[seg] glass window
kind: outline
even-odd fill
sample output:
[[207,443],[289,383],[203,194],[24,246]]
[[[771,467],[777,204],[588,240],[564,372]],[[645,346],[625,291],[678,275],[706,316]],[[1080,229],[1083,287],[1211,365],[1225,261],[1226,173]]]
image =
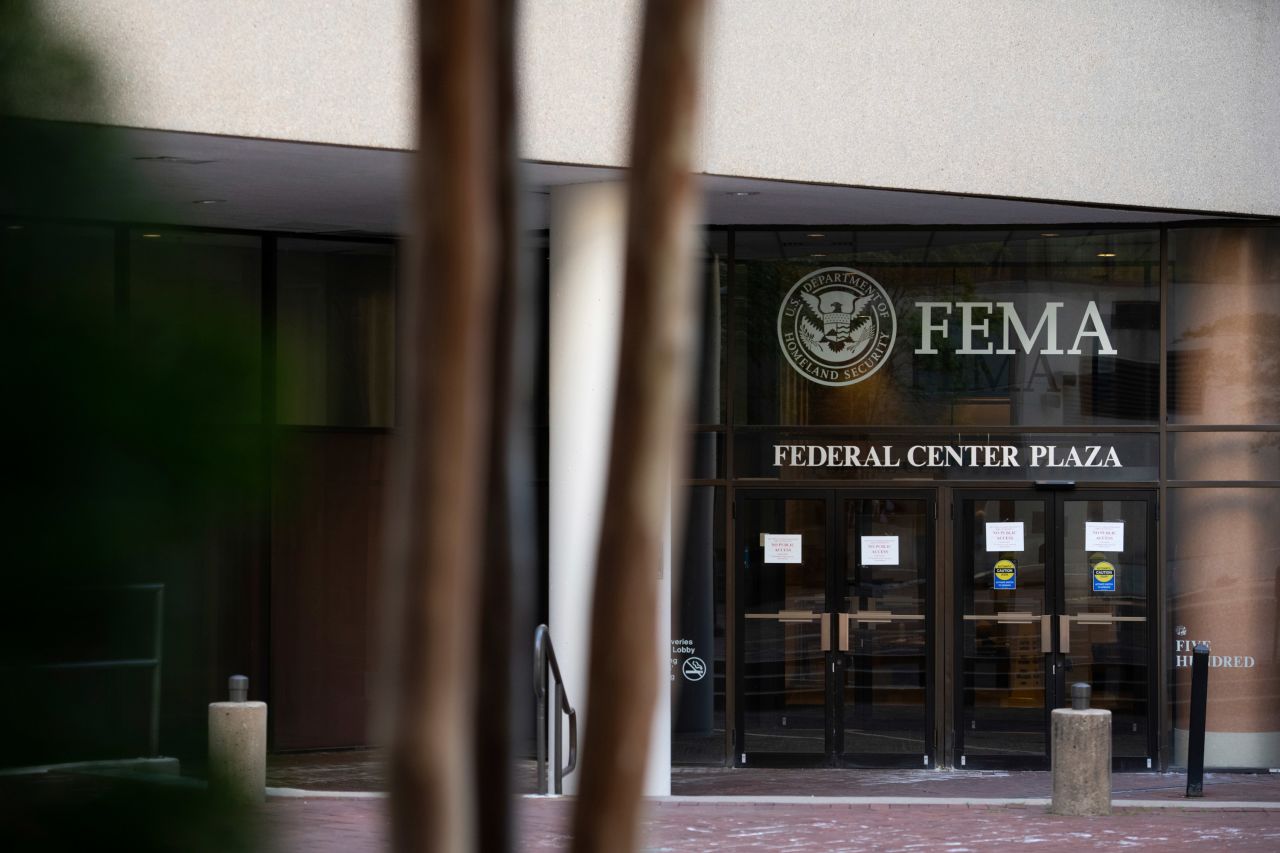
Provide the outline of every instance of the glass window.
[[924,424],[1058,426],[1063,425],[1155,424],[1158,401],[1159,339],[1159,235],[1157,231],[994,231],[737,232],[735,259],[735,421],[749,425],[883,425]]
[[111,323],[114,317],[114,234],[111,229],[100,227],[20,222],[8,222],[0,226],[0,279],[6,286],[31,285],[54,301],[60,313],[80,312],[91,322]]
[[701,317],[700,341],[695,397],[690,415],[691,423],[703,425],[723,424],[726,401],[724,342],[727,334],[727,316],[723,309],[728,283],[728,231],[711,230],[703,232],[702,255],[700,259],[701,286],[698,309]]
[[1169,232],[1171,279],[1168,344],[1170,422],[1192,424],[1280,424],[1280,307],[1280,229],[1261,227],[1174,229]]
[[1280,525],[1275,524],[1280,488],[1187,488],[1168,490],[1169,510],[1164,528],[1168,537],[1169,617],[1170,634],[1162,640],[1170,644],[1173,664],[1174,710],[1173,763],[1186,765],[1191,654],[1197,642],[1208,642],[1211,653],[1205,754],[1207,766],[1263,769],[1280,766],[1280,580]]
[[724,477],[724,448],[725,442],[723,433],[700,432],[690,435],[691,446],[688,479],[701,480],[720,479]]
[[156,366],[174,370],[182,398],[208,410],[208,419],[221,423],[261,422],[261,242],[257,237],[160,229],[131,232],[129,307],[132,334],[151,348]]
[[395,251],[390,244],[296,239],[283,239],[278,242],[278,420],[282,424],[357,427],[391,427],[395,420]]
[[725,606],[724,487],[697,486],[688,488],[683,518],[687,525],[680,568],[672,584],[671,714],[672,762],[679,764],[723,764],[725,759]]

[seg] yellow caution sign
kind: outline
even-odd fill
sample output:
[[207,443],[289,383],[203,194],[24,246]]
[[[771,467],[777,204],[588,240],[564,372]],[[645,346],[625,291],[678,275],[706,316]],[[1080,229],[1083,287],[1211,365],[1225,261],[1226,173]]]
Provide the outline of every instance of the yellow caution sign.
[[1000,559],[995,564],[993,570],[993,588],[999,590],[1009,590],[1016,589],[1016,564],[1010,559]]
[[1093,592],[1106,592],[1115,591],[1116,570],[1112,564],[1104,560],[1100,560],[1092,566]]

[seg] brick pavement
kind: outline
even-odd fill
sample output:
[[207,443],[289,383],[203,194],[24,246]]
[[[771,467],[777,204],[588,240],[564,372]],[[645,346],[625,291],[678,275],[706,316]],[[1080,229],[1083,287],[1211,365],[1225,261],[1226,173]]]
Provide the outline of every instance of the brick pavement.
[[[693,796],[720,795],[884,796],[1013,798],[1048,797],[1051,793],[1051,777],[1048,772],[899,769],[842,769],[820,768],[796,769],[697,767],[675,767],[672,773],[672,794]],[[293,754],[274,754],[269,757],[268,786],[324,791],[386,791],[386,772],[380,753],[371,749],[336,752]],[[1206,775],[1206,790],[1211,798],[1225,800],[1280,801],[1280,774],[1232,774],[1210,773]],[[1141,772],[1113,774],[1114,797],[1128,799],[1180,799],[1185,789],[1184,773]],[[533,763],[519,760],[513,772],[517,792],[532,793],[535,789]]]
[[[643,849],[667,853],[768,850],[772,851],[943,850],[956,852],[1025,849],[1030,843],[1043,850],[1153,849],[1280,850],[1280,810],[1127,810],[1102,819],[1049,816],[1043,807],[986,806],[712,803],[684,800],[652,802],[645,820]],[[386,848],[385,799],[273,799],[265,808],[278,853],[379,853]],[[567,846],[572,799],[523,798],[518,806],[521,851],[561,850]]]
[[[909,770],[717,768],[679,768],[672,772],[672,794],[695,796],[771,796],[780,795],[865,797],[1050,798],[1053,779],[1048,771]],[[1205,790],[1210,799],[1280,802],[1280,774],[1240,774],[1206,773]],[[1114,799],[1183,799],[1185,791],[1186,774],[1174,772],[1113,773],[1112,786]]]

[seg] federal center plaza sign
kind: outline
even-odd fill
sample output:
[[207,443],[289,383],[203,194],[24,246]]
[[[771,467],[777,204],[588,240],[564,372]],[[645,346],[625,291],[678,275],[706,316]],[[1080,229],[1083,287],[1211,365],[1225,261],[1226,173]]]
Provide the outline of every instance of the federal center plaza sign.
[[[897,342],[898,324],[894,303],[880,283],[865,273],[848,267],[829,267],[809,273],[794,284],[782,300],[777,319],[778,342],[789,365],[807,380],[830,387],[848,386],[867,380],[883,367]],[[782,443],[772,444],[774,468],[937,469],[1121,469],[1125,466],[1115,444],[1077,444],[1073,442],[898,445],[863,441],[855,444]],[[1060,330],[1062,301],[1048,301],[1030,331],[1013,302],[964,302],[918,301],[920,338],[913,350],[916,355],[938,355],[938,341],[948,339],[953,329],[959,333],[958,356],[1025,355],[1037,360],[1054,355],[1083,355],[1085,346],[1096,342],[1098,355],[1117,356],[1096,301],[1088,301],[1077,324]],[[1061,345],[1070,338],[1071,346],[1064,350]]]
[[774,444],[774,467],[823,467],[936,469],[953,467],[976,468],[1036,468],[1055,469],[1124,468],[1114,445],[1063,446],[1056,444],[1031,444],[1024,447],[1014,444],[916,444],[901,449],[891,444],[873,445],[845,444]]

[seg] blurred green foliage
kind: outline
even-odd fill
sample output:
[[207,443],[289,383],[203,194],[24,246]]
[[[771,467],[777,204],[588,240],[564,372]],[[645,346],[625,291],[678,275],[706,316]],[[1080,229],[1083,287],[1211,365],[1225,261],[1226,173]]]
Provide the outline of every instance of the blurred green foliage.
[[[59,115],[59,103],[100,99],[90,63],[42,20],[38,3],[0,0],[0,382],[1,516],[5,533],[0,569],[0,677],[8,688],[0,698],[0,766],[144,753],[147,744],[124,732],[116,708],[127,698],[145,717],[147,695],[129,676],[63,674],[52,680],[43,663],[149,654],[151,610],[119,601],[109,589],[127,583],[158,582],[187,591],[169,600],[198,604],[194,611],[170,606],[164,622],[166,677],[201,682],[203,675],[173,671],[202,654],[203,592],[209,585],[200,553],[227,518],[263,518],[266,430],[236,417],[247,395],[259,395],[261,339],[256,315],[245,306],[175,287],[151,298],[145,311],[115,312],[116,269],[108,268],[106,281],[50,274],[68,268],[66,253],[79,251],[49,221],[91,207],[103,176],[129,158],[98,143],[98,136],[61,133],[56,123],[30,120],[31,115]],[[193,787],[74,777],[13,776],[0,778],[0,845],[6,850],[244,850],[251,824]],[[203,703],[180,710],[190,719],[202,719]]]

